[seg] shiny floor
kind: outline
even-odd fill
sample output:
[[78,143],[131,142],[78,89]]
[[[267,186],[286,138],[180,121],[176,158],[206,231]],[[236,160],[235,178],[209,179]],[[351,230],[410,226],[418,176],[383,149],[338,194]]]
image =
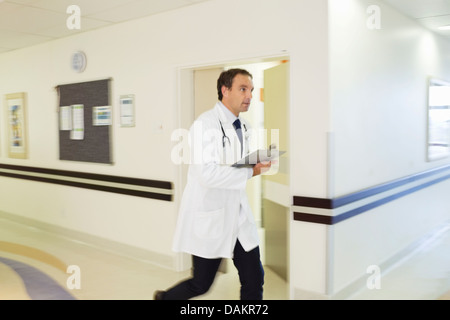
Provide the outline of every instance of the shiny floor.
[[[0,300],[68,300],[72,299],[85,300],[152,300],[154,291],[167,288],[190,275],[189,271],[179,273],[149,264],[145,262],[107,251],[73,240],[5,219],[0,218]],[[408,299],[419,300],[450,300],[450,227],[448,229],[425,243],[412,255],[382,277],[382,287],[377,290],[365,290],[354,295],[350,299],[361,300],[391,299],[400,300]],[[239,285],[236,270],[230,266],[228,273],[219,273],[211,291],[197,300],[239,300]],[[264,298],[268,300],[289,300],[289,286],[283,279],[266,267],[265,289]]]

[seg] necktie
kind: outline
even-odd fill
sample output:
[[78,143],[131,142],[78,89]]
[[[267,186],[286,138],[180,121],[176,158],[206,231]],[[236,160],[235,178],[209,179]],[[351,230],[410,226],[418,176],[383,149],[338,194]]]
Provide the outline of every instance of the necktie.
[[239,119],[237,119],[233,124],[234,127],[238,136],[241,146],[241,156],[242,158],[243,150],[243,138],[242,134],[241,123]]

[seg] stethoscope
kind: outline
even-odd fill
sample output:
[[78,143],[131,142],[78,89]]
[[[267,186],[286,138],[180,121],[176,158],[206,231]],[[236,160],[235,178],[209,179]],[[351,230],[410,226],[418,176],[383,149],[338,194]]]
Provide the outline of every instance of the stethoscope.
[[[226,142],[227,139],[229,144],[231,147],[231,142],[229,138],[226,134],[221,121],[219,118],[219,121],[223,135],[222,139],[223,147],[224,148],[225,148]],[[247,132],[247,129],[245,124],[242,124],[244,128],[245,132]]]

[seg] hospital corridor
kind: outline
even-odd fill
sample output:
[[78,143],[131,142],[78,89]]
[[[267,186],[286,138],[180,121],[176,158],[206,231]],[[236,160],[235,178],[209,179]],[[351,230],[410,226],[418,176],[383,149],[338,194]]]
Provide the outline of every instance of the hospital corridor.
[[413,300],[450,301],[450,0],[0,0],[0,300],[140,300],[227,301],[256,300],[283,301],[301,311],[297,301]]

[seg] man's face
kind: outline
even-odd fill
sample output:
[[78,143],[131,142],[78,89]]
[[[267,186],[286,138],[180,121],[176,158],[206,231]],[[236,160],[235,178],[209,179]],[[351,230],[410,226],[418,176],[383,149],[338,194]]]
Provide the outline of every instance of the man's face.
[[239,116],[239,113],[244,112],[248,112],[252,98],[252,93],[254,89],[253,82],[250,76],[239,74],[234,77],[231,89],[229,89],[224,86],[222,88],[223,97],[222,102],[234,115]]

